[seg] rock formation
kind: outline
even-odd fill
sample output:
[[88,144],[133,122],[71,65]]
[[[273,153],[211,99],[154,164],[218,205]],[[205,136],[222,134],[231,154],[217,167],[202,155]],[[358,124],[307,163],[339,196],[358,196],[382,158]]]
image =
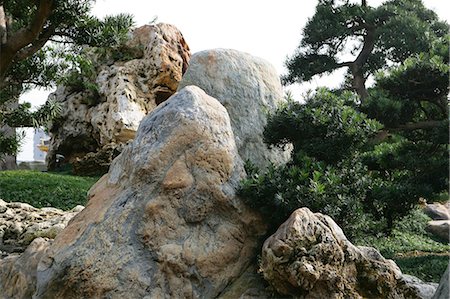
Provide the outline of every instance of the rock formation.
[[342,231],[330,217],[317,213],[313,213],[306,208],[302,208],[295,211],[286,222],[281,225],[277,232],[268,238],[263,245],[261,264],[261,270],[266,280],[280,293],[286,295],[291,295],[297,298],[421,298],[419,283],[410,283],[402,275],[400,270],[393,261],[384,259],[379,252],[373,248],[355,246],[348,241]]
[[[231,50],[213,50],[199,54],[187,72],[183,87],[156,108],[142,120],[135,136],[112,163],[109,171],[90,189],[88,203],[52,241],[37,237],[22,255],[0,259],[0,288],[3,297],[36,298],[269,298],[270,292],[254,268],[261,238],[266,232],[264,221],[258,213],[248,208],[235,193],[245,175],[244,160],[249,159],[262,166],[272,162],[282,163],[288,154],[267,149],[261,140],[267,112],[274,108],[280,94],[278,78],[262,60]],[[339,227],[327,216],[312,213],[307,209],[300,209],[264,243],[261,268],[265,278],[280,293],[305,298],[421,298],[421,283],[404,277],[394,262],[384,259],[374,248],[354,246],[347,240]],[[199,81],[203,70],[211,82]],[[197,86],[204,84],[207,93]],[[195,86],[187,84],[196,81]]]
[[[180,32],[174,26],[166,24],[142,26],[133,31],[132,37],[125,47],[130,54],[127,61],[102,58],[93,51],[91,55],[97,73],[95,81],[97,88],[95,92],[86,89],[78,90],[68,86],[60,86],[50,97],[61,103],[63,112],[61,118],[50,127],[51,143],[47,158],[50,169],[55,167],[55,154],[62,154],[69,163],[82,159],[87,153],[91,153],[89,162],[78,165],[88,165],[108,156],[100,154],[100,158],[95,156],[104,146],[116,147],[134,137],[139,124],[143,117],[168,98],[177,90],[178,84],[187,67],[190,56],[189,48]],[[102,163],[110,164],[111,160]]]
[[166,298],[214,298],[247,267],[254,255],[259,237],[265,228],[259,216],[247,208],[234,194],[244,174],[243,162],[238,154],[227,111],[219,102],[195,86],[183,88],[143,120],[134,141],[114,161],[108,174],[92,187],[87,207],[75,217],[64,231],[59,234],[38,265],[36,298],[83,298],[119,296],[130,298]]
[[8,203],[0,199],[0,257],[15,252],[23,252],[28,245],[37,237],[53,238],[66,227],[68,223],[77,213],[83,209],[83,206],[78,206],[71,210],[66,212],[55,208],[45,208],[39,209],[25,203],[13,202]]
[[444,204],[439,203],[427,204],[424,207],[422,211],[434,220],[429,221],[426,228],[426,231],[437,237],[441,240],[447,243],[450,242],[450,201],[448,201]]
[[288,162],[290,150],[282,151],[278,149],[268,149],[264,143],[262,134],[267,121],[267,114],[273,112],[279,103],[283,102],[283,95],[280,80],[273,66],[262,59],[235,50],[223,49],[216,49],[196,53],[192,56],[188,69],[179,85],[179,89],[189,85],[194,85],[200,87],[209,95],[220,101],[228,111],[236,138],[236,142],[240,156],[245,160],[249,160],[260,167],[265,167],[271,162],[278,164]]

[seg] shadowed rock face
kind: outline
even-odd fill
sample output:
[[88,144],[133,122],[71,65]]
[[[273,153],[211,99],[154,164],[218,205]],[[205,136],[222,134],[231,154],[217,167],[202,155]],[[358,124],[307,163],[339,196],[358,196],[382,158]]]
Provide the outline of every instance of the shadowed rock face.
[[238,151],[243,160],[249,160],[260,167],[266,167],[269,163],[282,164],[289,160],[290,150],[282,151],[278,149],[268,149],[263,140],[263,134],[264,128],[267,123],[267,115],[274,112],[278,104],[284,101],[282,89],[279,77],[272,65],[263,59],[239,51],[228,49],[214,49],[195,53],[190,60],[189,66],[179,85],[179,89],[189,85],[194,85],[199,87],[222,103],[229,113]]
[[435,291],[436,285],[428,285],[417,279],[413,280],[403,276],[400,270],[392,260],[386,260],[376,249],[369,247],[357,247],[348,241],[342,231],[330,217],[317,213],[312,213],[308,208],[302,208],[295,211],[286,222],[281,225],[277,232],[268,238],[263,245],[261,269],[266,280],[281,294],[290,295],[301,298],[426,298]]
[[91,190],[89,203],[56,238],[54,243],[42,258],[38,266],[35,298],[76,298],[111,297],[138,298],[146,296],[150,298],[211,298],[216,296],[247,267],[254,255],[258,237],[263,234],[265,228],[259,216],[246,208],[234,193],[244,173],[243,163],[238,154],[227,111],[219,102],[196,87],[190,86],[181,90],[160,106],[142,121],[135,139],[113,163],[109,172]]
[[[65,156],[67,162],[71,163],[77,159],[81,159],[88,153],[95,153],[100,149],[108,145],[118,147],[134,137],[140,122],[149,112],[176,92],[180,80],[187,67],[190,56],[189,48],[180,31],[174,26],[168,24],[146,25],[133,30],[131,39],[125,47],[131,53],[127,61],[120,61],[109,58],[100,59],[98,54],[90,53],[96,73],[95,83],[98,88],[98,94],[88,90],[75,90],[71,87],[65,86],[59,86],[55,92],[49,96],[61,103],[63,112],[60,119],[50,127],[51,141],[47,159],[50,169],[54,168],[55,157],[57,153]],[[89,163],[96,163],[95,157]]]

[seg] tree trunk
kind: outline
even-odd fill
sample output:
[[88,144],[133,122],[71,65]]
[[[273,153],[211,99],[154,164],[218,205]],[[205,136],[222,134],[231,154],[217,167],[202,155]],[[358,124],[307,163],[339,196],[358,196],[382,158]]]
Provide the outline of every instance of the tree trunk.
[[376,40],[375,35],[376,27],[367,25],[366,28],[367,32],[364,38],[363,46],[361,51],[354,62],[350,66],[351,71],[353,76],[353,86],[355,90],[358,94],[362,103],[369,96],[367,90],[365,86],[365,82],[366,80],[364,76],[364,71],[363,67],[366,63],[370,55],[373,50]]
[[351,70],[353,77],[353,87],[359,96],[362,102],[366,99],[367,99],[369,95],[367,90],[365,86],[365,82],[366,80],[363,73],[362,67],[355,63],[351,66]]
[[[10,170],[17,169],[17,162],[16,155],[6,155],[4,156],[0,156],[0,170]],[[16,132],[15,128],[13,128],[7,125],[4,125],[0,127],[0,133],[4,135],[6,137],[14,137],[16,136]],[[8,108],[17,108],[18,104],[18,100],[14,100],[16,101],[8,102],[8,104],[3,104],[8,106]]]

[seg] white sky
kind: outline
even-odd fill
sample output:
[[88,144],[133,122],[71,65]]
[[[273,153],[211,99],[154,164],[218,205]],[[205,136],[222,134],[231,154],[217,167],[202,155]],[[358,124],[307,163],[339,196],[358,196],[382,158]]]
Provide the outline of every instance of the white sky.
[[[166,0],[162,1],[122,0],[97,0],[92,13],[99,17],[121,13],[129,13],[135,16],[136,26],[145,25],[153,20],[156,15],[157,21],[175,25],[182,33],[190,48],[192,53],[207,49],[220,48],[230,48],[246,52],[265,59],[274,65],[280,75],[285,73],[284,62],[288,56],[293,54],[301,39],[301,32],[308,19],[313,16],[318,0],[280,0],[276,1],[260,0],[229,0],[225,1],[211,0]],[[342,75],[314,78],[310,84],[295,85],[289,88],[294,94],[294,98],[298,99],[304,90],[320,85],[334,87],[340,84],[342,80]],[[437,12],[440,18],[450,22],[450,0],[423,0],[425,6]],[[22,100],[30,102],[34,105],[40,105],[44,103],[50,91],[36,90],[22,96]],[[25,143],[22,153],[18,155],[18,160],[28,160],[33,147]],[[376,6],[385,1],[379,0],[367,0],[369,5]]]

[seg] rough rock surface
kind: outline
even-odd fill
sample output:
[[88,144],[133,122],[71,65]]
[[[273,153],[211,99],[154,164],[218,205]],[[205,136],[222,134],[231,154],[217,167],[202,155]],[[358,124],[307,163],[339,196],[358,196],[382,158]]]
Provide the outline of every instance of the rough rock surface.
[[421,298],[418,286],[410,283],[403,277],[401,272],[393,261],[384,259],[378,251],[369,247],[356,247],[348,241],[342,231],[330,217],[317,213],[313,213],[306,208],[302,208],[295,211],[286,222],[281,225],[277,232],[268,238],[263,245],[261,267],[265,279],[281,294],[292,295],[298,298]]
[[0,256],[8,255],[13,252],[23,252],[33,239],[40,237],[53,238],[66,227],[69,221],[79,212],[84,208],[82,206],[78,206],[71,210],[66,212],[55,208],[45,208],[39,209],[25,203],[13,202],[9,203],[0,199]]
[[28,299],[32,297],[36,287],[36,276],[38,263],[45,252],[50,246],[52,241],[45,238],[40,237],[33,240],[31,244],[27,248],[24,253],[20,255],[16,254],[10,255],[0,260],[0,298]]
[[234,194],[244,173],[243,162],[238,154],[227,111],[219,102],[193,85],[181,90],[157,108],[142,121],[135,139],[114,161],[109,172],[92,187],[88,204],[55,239],[53,244],[40,260],[37,273],[37,286],[34,298],[215,298],[234,279],[244,271],[254,256],[258,238],[264,233],[265,227],[260,216],[247,208]]
[[270,161],[277,164],[286,162],[289,158],[290,150],[282,151],[275,149],[268,149],[263,141],[262,134],[267,121],[267,114],[273,112],[279,103],[283,101],[282,89],[279,77],[273,66],[264,60],[239,51],[227,49],[215,49],[195,53],[190,60],[189,66],[179,85],[179,89],[189,85],[194,85],[200,87],[209,95],[219,100],[225,107],[229,113],[239,153],[244,160],[248,159],[260,167],[267,166]]
[[49,96],[62,104],[63,112],[60,120],[54,123],[50,129],[51,141],[47,159],[50,169],[55,167],[55,157],[57,153],[65,156],[68,163],[90,152],[96,152],[106,144],[119,144],[134,138],[136,131],[141,120],[160,103],[167,99],[177,90],[178,84],[187,66],[190,56],[189,48],[180,32],[174,26],[166,24],[148,25],[135,29],[127,46],[130,56],[127,61],[122,61],[107,59],[100,60],[100,56],[92,54],[97,76],[95,82],[98,88],[98,93],[87,90],[78,91],[68,86],[59,86],[55,93]]
[[431,298],[436,299],[446,299],[450,298],[450,274],[449,276],[450,264],[441,278],[439,285],[433,297]]

